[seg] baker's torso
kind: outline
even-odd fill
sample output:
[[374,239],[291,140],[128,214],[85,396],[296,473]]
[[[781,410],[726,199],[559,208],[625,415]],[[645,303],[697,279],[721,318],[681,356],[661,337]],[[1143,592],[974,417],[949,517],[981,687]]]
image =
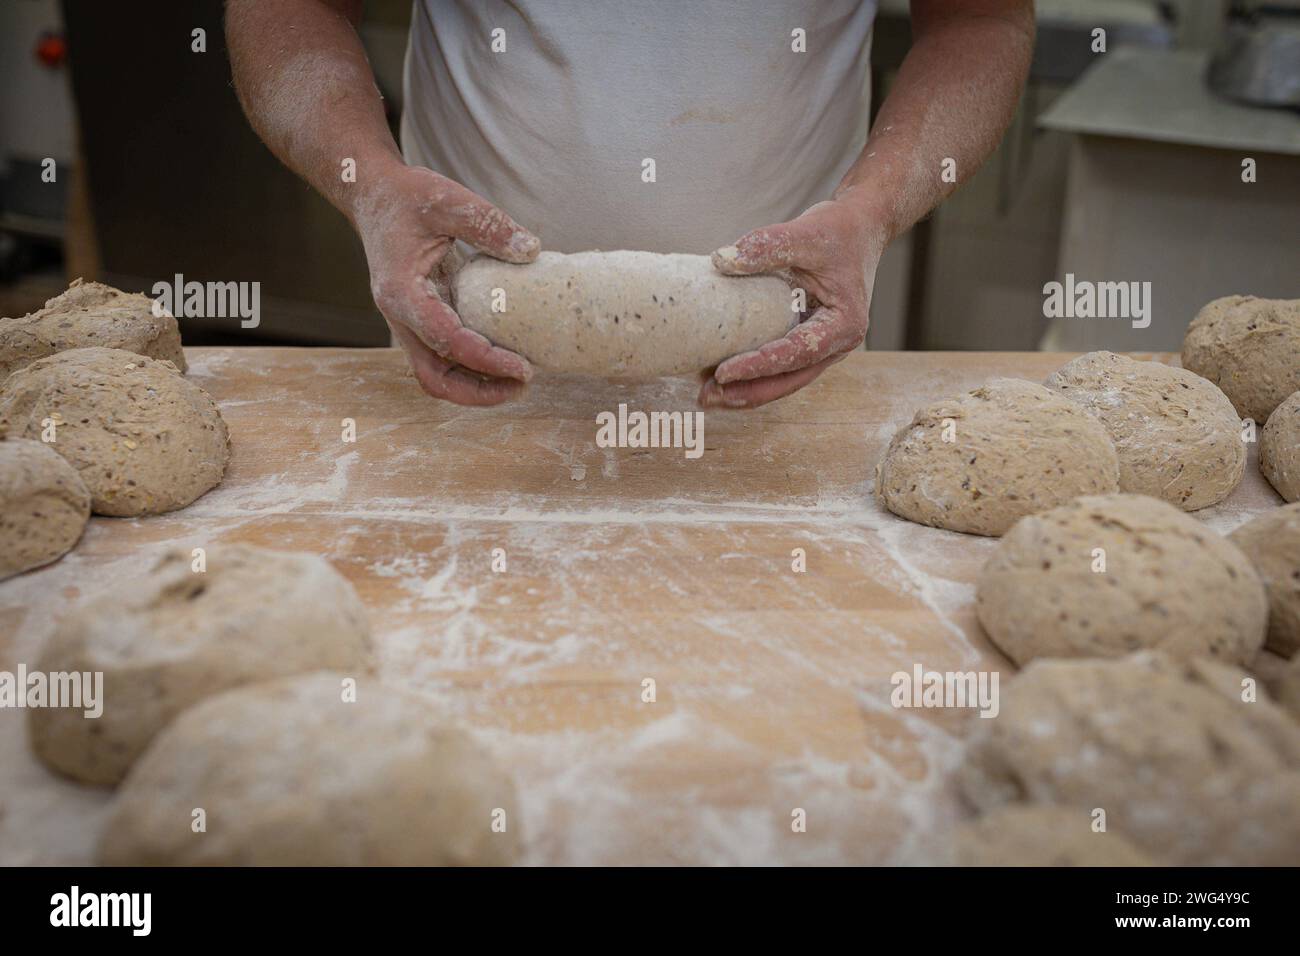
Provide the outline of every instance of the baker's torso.
[[[769,3],[728,0],[513,0],[416,0],[406,64],[402,146],[407,162],[430,167],[480,193],[540,236],[544,248],[565,252],[616,248],[705,253],[756,227],[788,219],[829,196],[867,139],[870,97],[869,50],[875,3],[850,0]],[[797,30],[802,30],[806,52],[796,52]]]

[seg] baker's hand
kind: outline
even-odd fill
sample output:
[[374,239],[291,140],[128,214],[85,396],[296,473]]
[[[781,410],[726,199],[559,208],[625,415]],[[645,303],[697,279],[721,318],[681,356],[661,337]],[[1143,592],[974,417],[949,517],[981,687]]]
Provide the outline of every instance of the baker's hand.
[[782,338],[767,343],[756,350],[739,354],[721,363],[700,391],[699,402],[705,406],[741,408],[758,406],[785,396],[812,382],[824,371],[863,343],[868,325],[868,314],[876,269],[885,245],[885,229],[847,195],[816,204],[794,220],[754,230],[711,256],[715,268],[727,275],[748,275],[787,269],[796,286],[805,289],[815,310]]
[[517,354],[492,345],[483,335],[464,327],[446,300],[446,286],[435,283],[457,238],[485,253],[508,262],[523,263],[535,260],[540,248],[539,240],[473,191],[428,169],[400,165],[369,185],[353,206],[353,220],[365,248],[374,300],[408,357],[419,384],[430,395],[464,405],[495,405],[517,396],[533,373],[528,362]]

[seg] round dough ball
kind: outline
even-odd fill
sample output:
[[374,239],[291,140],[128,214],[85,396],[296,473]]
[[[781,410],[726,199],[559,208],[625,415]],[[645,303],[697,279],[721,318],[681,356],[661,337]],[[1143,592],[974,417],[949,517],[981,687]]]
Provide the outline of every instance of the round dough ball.
[[1240,416],[1263,422],[1284,399],[1300,388],[1300,300],[1264,299],[1251,296],[1229,296],[1212,301],[1203,308],[1188,327],[1182,347],[1182,365],[1219,386],[1232,402]]
[[364,610],[350,584],[323,559],[311,554],[270,551],[243,545],[216,545],[207,551],[205,572],[193,572],[189,551],[170,551],[142,578],[126,582],[76,608],[61,622],[40,657],[39,668],[46,672],[103,672],[103,713],[90,719],[78,708],[44,708],[29,711],[30,740],[37,756],[54,769],[89,784],[117,784],[154,737],[177,715],[204,698],[241,685],[329,668],[356,674],[368,670],[371,646]]
[[1265,586],[1269,604],[1269,623],[1265,645],[1277,653],[1290,658],[1300,647],[1300,501],[1262,514],[1235,530],[1228,537],[1248,557]]
[[911,521],[955,531],[1000,536],[1021,517],[1056,506],[1080,495],[1117,491],[1118,463],[1115,448],[1101,424],[1078,406],[1036,383],[1011,379],[995,379],[958,398],[936,402],[919,410],[910,424],[896,434],[876,471],[876,497],[892,512]]
[[54,561],[72,549],[82,534],[90,513],[90,495],[77,472],[59,455],[41,442],[14,438],[0,441],[0,580]]
[[[775,275],[737,277],[720,274],[707,256],[621,250],[572,253],[541,252],[534,262],[520,266],[479,255],[458,270],[452,281],[454,303],[465,326],[547,370],[631,380],[698,373],[730,357],[782,337],[797,321],[790,285]],[[504,293],[504,312],[497,309],[496,289]]]
[[43,357],[74,348],[101,347],[121,349],[153,358],[171,361],[183,372],[186,368],[177,321],[169,314],[154,315],[154,300],[139,294],[129,294],[107,285],[84,281],[79,278],[62,294],[46,302],[45,308],[21,318],[0,319],[0,384],[13,372]]
[[[99,861],[106,865],[265,865],[288,866],[423,865],[508,865],[518,857],[520,819],[512,781],[466,733],[441,721],[425,701],[400,689],[362,681],[355,702],[342,701],[341,674],[321,673],[238,689],[211,699],[181,715],[157,740],[126,780],[105,823],[99,847]],[[207,833],[191,832],[191,813],[198,806],[207,811]],[[494,810],[505,810],[505,832],[493,832]]]
[[1117,831],[1093,832],[1091,813],[1082,810],[1048,805],[1009,804],[962,825],[954,836],[954,863],[959,866],[1032,867],[1058,866],[1073,867],[1114,866],[1138,867],[1155,865],[1153,860]]
[[1016,802],[1067,806],[1086,814],[1099,807],[1107,812],[1107,825],[1156,858],[1176,864],[1215,865],[1294,865],[1300,861],[1300,734],[1290,718],[1263,696],[1249,703],[1241,700],[1241,672],[1205,660],[1178,664],[1161,654],[1143,653],[1116,660],[1042,660],[1034,662],[1004,688],[998,719],[977,721],[959,778],[963,792],[975,806],[985,810]]
[[66,351],[44,358],[13,374],[0,389],[0,432],[39,440],[47,417],[57,423],[56,440],[49,445],[75,467],[92,494],[92,510],[99,515],[124,516],[158,514],[186,506],[220,482],[229,458],[228,430],[215,403],[201,388],[183,378],[172,364],[118,349],[86,348]]
[[1190,512],[1226,499],[1244,476],[1247,454],[1241,435],[1241,423],[1231,402],[1216,386],[1190,371],[1153,362],[1138,361],[1106,351],[1091,352],[1066,364],[1046,380],[1045,385],[1080,405],[1100,420],[1115,444],[1119,462],[1119,490],[1160,498]]
[[[1019,665],[1039,657],[1115,657],[1143,648],[1157,648],[1180,660],[1204,655],[1239,664],[1250,661],[1264,642],[1269,604],[1264,589],[1248,558],[1232,543],[1171,505],[1144,495],[1085,496],[1058,508],[1023,519],[1004,537],[982,570],[977,583],[977,615],[993,642]],[[1102,566],[1095,549],[1104,550],[1104,571],[1093,570]]]
[[1261,432],[1260,439],[1260,470],[1282,498],[1289,502],[1300,501],[1300,392],[1296,392],[1274,410]]

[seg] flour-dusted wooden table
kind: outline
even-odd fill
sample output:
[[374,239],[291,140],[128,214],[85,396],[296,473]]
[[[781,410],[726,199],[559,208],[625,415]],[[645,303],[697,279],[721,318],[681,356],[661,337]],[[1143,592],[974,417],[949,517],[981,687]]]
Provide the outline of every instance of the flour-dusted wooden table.
[[[973,581],[995,541],[911,525],[881,510],[871,495],[874,465],[894,432],[923,403],[1004,375],[1041,380],[1067,356],[1031,353],[859,353],[790,399],[752,412],[707,411],[704,457],[690,461],[681,449],[599,449],[595,443],[599,411],[692,410],[696,385],[684,380],[634,386],[540,378],[521,403],[492,409],[464,409],[425,398],[396,350],[188,349],[192,379],[214,394],[230,426],[234,455],[223,485],[179,513],[139,520],[95,518],[75,552],[48,568],[0,583],[0,671],[32,666],[57,617],[80,597],[140,574],[163,549],[240,542],[321,553],[352,581],[369,610],[383,677],[422,692],[475,732],[516,775],[528,863],[887,863],[930,858],[930,847],[963,812],[951,780],[973,712],[892,708],[889,676],[898,670],[1013,670],[981,634],[973,609]],[[110,793],[71,784],[46,771],[27,751],[23,711],[0,710],[0,864],[88,862]],[[1258,474],[1253,447],[1245,480],[1226,503],[1197,515],[1222,532],[1280,501]],[[343,442],[344,418],[356,421],[356,443]],[[792,571],[794,549],[806,552],[806,573]],[[806,814],[806,833],[791,829],[796,808]],[[643,702],[644,680],[654,680],[655,702]],[[505,571],[492,570],[497,548],[504,550]]]

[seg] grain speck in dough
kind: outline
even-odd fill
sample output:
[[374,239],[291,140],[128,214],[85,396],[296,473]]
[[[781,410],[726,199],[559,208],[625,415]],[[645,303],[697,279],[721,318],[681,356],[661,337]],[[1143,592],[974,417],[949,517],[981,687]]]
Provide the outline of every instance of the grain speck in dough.
[[48,766],[83,782],[105,785],[117,784],[155,736],[177,715],[204,698],[234,687],[283,676],[333,668],[357,675],[370,667],[371,642],[363,608],[348,581],[319,556],[218,543],[206,551],[206,571],[193,571],[190,551],[170,551],[141,577],[124,583],[72,610],[59,624],[38,661],[44,672],[98,672],[103,674],[104,712],[96,719],[73,707],[29,710],[30,738],[35,752]]
[[[770,275],[736,277],[719,274],[707,256],[621,250],[570,254],[542,252],[534,263],[519,266],[479,255],[459,270],[453,281],[455,307],[463,324],[546,370],[632,380],[699,373],[730,357],[782,337],[800,317],[792,308],[792,290],[783,279]],[[493,311],[494,289],[504,290],[505,311]]]
[[1066,364],[1046,380],[1045,385],[1084,408],[1099,419],[1114,442],[1119,460],[1119,490],[1155,496],[1190,512],[1216,503],[1227,497],[1245,474],[1246,452],[1241,436],[1241,423],[1231,402],[1216,386],[1192,372],[1155,362],[1137,361],[1107,351],[1090,352]]
[[59,455],[41,442],[18,438],[0,439],[0,580],[54,561],[70,550],[80,538],[90,514],[90,495],[77,472]]
[[998,718],[977,721],[959,777],[962,790],[974,806],[986,811],[1012,803],[1051,804],[1084,812],[1104,808],[1108,825],[1159,861],[1187,865],[1294,865],[1300,862],[1300,732],[1294,722],[1263,694],[1251,702],[1242,700],[1241,671],[1205,660],[1177,663],[1158,653],[1144,652],[1126,658],[1097,660],[1036,660],[1004,687]]
[[169,314],[154,315],[154,300],[139,294],[129,294],[107,285],[75,279],[67,291],[48,301],[43,309],[20,318],[0,319],[0,384],[13,372],[43,357],[74,348],[93,347],[118,348],[149,357],[170,361],[183,373],[186,368],[177,321]]
[[[373,681],[358,681],[356,701],[342,700],[342,674],[325,672],[251,686],[214,697],[184,713],[162,734],[125,780],[102,830],[98,858],[105,865],[247,865],[316,866],[509,865],[518,857],[520,817],[512,780],[467,733],[443,721],[425,701],[405,691]],[[190,827],[194,807],[207,811],[207,832],[195,834]]]
[[1051,508],[1080,495],[1117,491],[1119,470],[1115,447],[1101,424],[1080,407],[1040,385],[1022,380],[997,378],[960,397],[936,402],[919,410],[911,422],[896,434],[876,471],[876,495],[891,512],[915,522],[956,531],[1000,536],[1022,516]]
[[959,866],[1034,867],[1152,866],[1154,862],[1148,855],[1136,847],[1121,833],[1110,830],[1099,832],[1092,830],[1092,813],[1079,809],[1047,805],[1009,804],[959,826],[954,836],[954,863]]
[[1183,366],[1217,385],[1232,402],[1240,416],[1262,423],[1285,398],[1300,389],[1300,299],[1268,299],[1237,295],[1220,298],[1207,304],[1190,323],[1184,339],[1181,358]]
[[1269,622],[1266,645],[1271,650],[1288,658],[1300,650],[1300,502],[1262,513],[1231,533],[1228,539],[1240,548],[1250,560],[1265,586],[1269,603]]
[[1300,501],[1300,390],[1278,406],[1270,416],[1260,434],[1260,471],[1283,499],[1289,502]]
[[99,515],[122,516],[157,514],[184,507],[216,485],[222,478],[230,454],[227,428],[214,401],[200,387],[185,379],[170,362],[148,358],[121,349],[85,348],[59,352],[15,372],[0,388],[0,430],[14,436],[40,440],[46,419],[56,424],[55,441],[48,444],[76,469],[92,494],[92,510]]
[[1057,508],[1024,518],[1005,535],[982,570],[977,582],[977,615],[994,644],[1020,665],[1039,657],[1115,657],[1146,648],[1160,649],[1177,660],[1203,655],[1238,664],[1248,664],[1264,642],[1268,610],[1265,589],[1246,555],[1228,540],[1170,504],[1144,495],[1084,496]]

